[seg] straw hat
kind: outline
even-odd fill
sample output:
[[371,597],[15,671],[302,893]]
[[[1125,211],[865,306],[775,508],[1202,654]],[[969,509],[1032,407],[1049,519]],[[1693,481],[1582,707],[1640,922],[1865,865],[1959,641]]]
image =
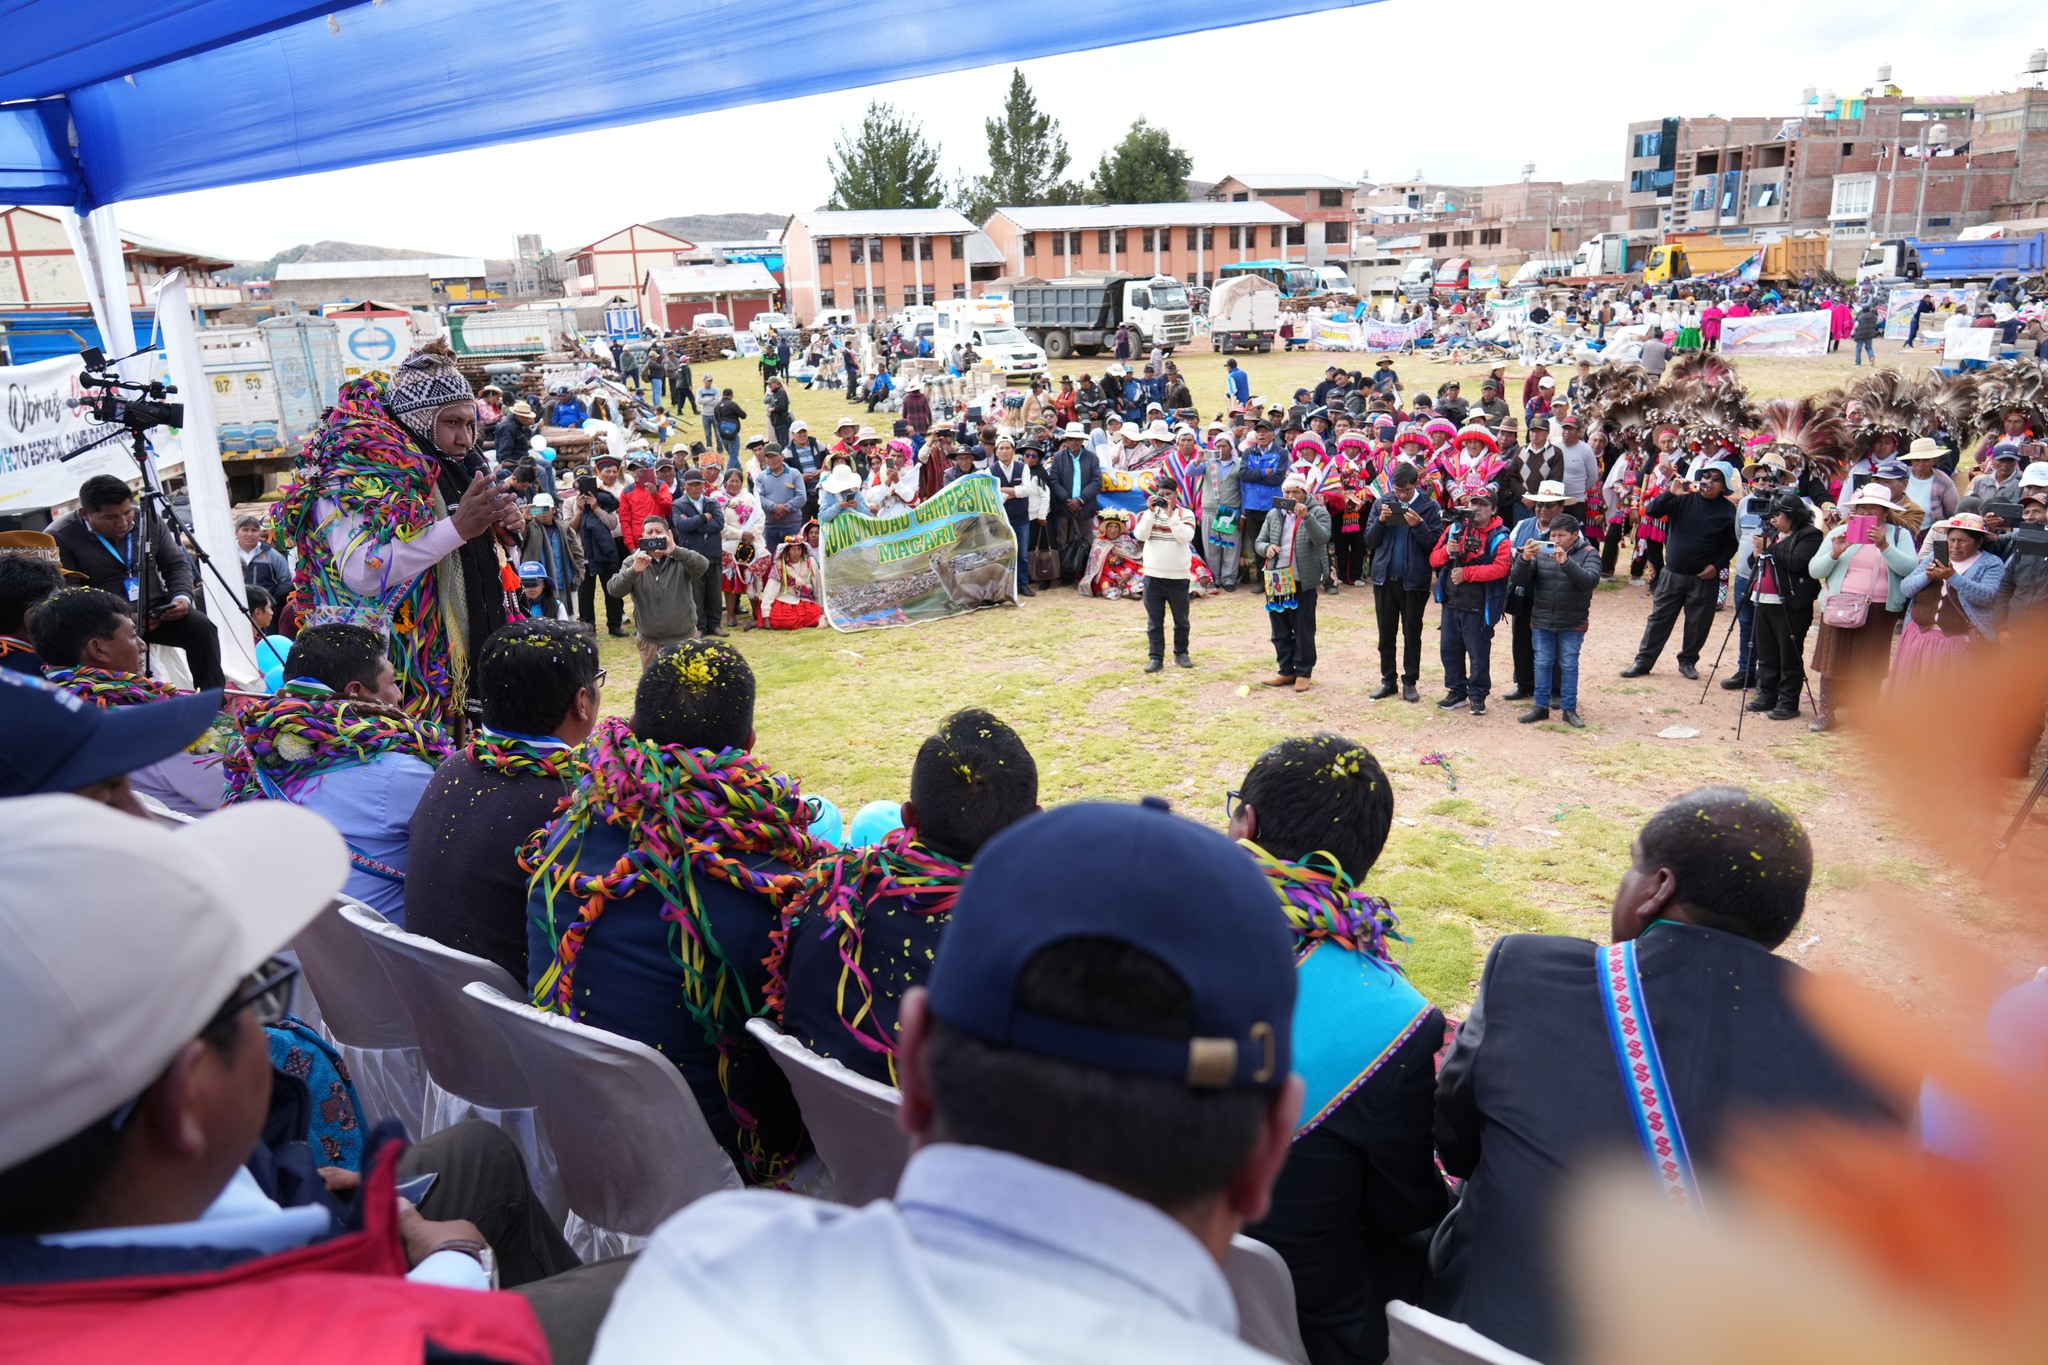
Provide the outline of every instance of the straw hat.
[[1962,530],[1974,533],[1980,537],[1987,537],[1991,534],[1985,524],[1980,514],[1958,512],[1946,519],[1935,522],[1928,530],[1933,531]]
[[1867,483],[1860,486],[1847,505],[1852,507],[1859,506],[1876,506],[1892,511],[1902,510],[1890,495],[1889,490],[1878,484]]

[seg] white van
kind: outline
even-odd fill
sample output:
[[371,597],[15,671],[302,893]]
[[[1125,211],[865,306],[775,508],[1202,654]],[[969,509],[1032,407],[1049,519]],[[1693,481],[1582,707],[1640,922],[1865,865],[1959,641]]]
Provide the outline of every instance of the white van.
[[1400,278],[1400,296],[1405,299],[1428,298],[1432,292],[1436,275],[1434,259],[1425,256],[1408,257]]

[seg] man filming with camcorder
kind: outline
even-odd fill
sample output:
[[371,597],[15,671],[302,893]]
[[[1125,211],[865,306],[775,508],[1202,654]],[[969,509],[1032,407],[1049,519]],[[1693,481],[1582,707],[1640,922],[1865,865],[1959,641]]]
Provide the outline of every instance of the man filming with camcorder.
[[708,557],[674,543],[667,518],[648,515],[642,525],[637,546],[624,565],[606,584],[607,595],[619,599],[631,597],[636,630],[635,641],[644,670],[665,646],[695,637],[699,628],[695,583],[711,571]]
[[119,596],[137,614],[136,627],[147,643],[184,649],[195,689],[224,687],[220,646],[214,621],[196,608],[193,567],[163,518],[150,519],[146,555],[139,530],[137,497],[126,481],[114,475],[95,475],[79,487],[80,508],[57,519],[48,529],[58,546],[62,566],[83,575],[88,585]]

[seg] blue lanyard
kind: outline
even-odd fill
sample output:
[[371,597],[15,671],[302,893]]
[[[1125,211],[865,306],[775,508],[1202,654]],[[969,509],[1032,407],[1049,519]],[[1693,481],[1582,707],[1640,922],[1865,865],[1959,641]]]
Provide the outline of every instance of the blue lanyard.
[[93,531],[94,536],[120,564],[125,574],[129,567],[135,533],[133,527],[123,541],[124,549],[118,549],[100,533]]

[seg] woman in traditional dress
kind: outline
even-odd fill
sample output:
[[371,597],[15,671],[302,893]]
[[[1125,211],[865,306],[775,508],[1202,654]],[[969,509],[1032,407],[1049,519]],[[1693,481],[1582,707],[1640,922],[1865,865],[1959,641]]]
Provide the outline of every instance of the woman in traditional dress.
[[385,634],[406,711],[451,726],[461,715],[472,660],[507,617],[504,545],[513,545],[524,521],[516,494],[490,476],[486,459],[476,448],[477,401],[446,343],[435,341],[408,357],[389,380],[375,374],[347,383],[299,459],[295,479],[271,515],[298,555],[294,591],[304,624],[337,622],[366,625]]
[[1884,486],[1871,482],[1856,493],[1844,510],[1851,522],[1864,521],[1852,537],[1850,524],[1837,527],[1824,539],[1808,570],[1821,587],[1822,624],[1811,667],[1821,676],[1817,715],[1808,728],[1821,732],[1831,728],[1839,706],[1873,700],[1889,669],[1893,632],[1907,603],[1902,584],[1918,567],[1911,530]]
[[773,559],[761,593],[760,609],[762,624],[768,629],[789,630],[818,626],[822,623],[823,584],[819,558],[807,541],[800,537],[784,541]]
[[[749,597],[751,584],[750,569],[763,544],[764,518],[757,499],[747,491],[745,475],[739,468],[725,469],[723,489],[715,498],[723,513],[720,575],[725,627],[739,626],[742,602]],[[754,614],[749,601],[744,624],[747,629],[754,628]]]
[[1097,531],[1078,590],[1081,595],[1110,599],[1137,598],[1143,593],[1142,551],[1134,537],[1130,535],[1128,517],[1120,510],[1109,507],[1098,514]]
[[[1899,588],[1909,604],[1893,670],[1894,686],[1906,685],[1918,678],[1954,673],[1955,666],[1972,651],[1996,640],[1993,608],[2006,563],[1983,548],[1990,535],[1978,513],[1959,513],[1930,527],[1927,546],[1916,569]],[[1946,563],[1935,551],[1945,545]]]

